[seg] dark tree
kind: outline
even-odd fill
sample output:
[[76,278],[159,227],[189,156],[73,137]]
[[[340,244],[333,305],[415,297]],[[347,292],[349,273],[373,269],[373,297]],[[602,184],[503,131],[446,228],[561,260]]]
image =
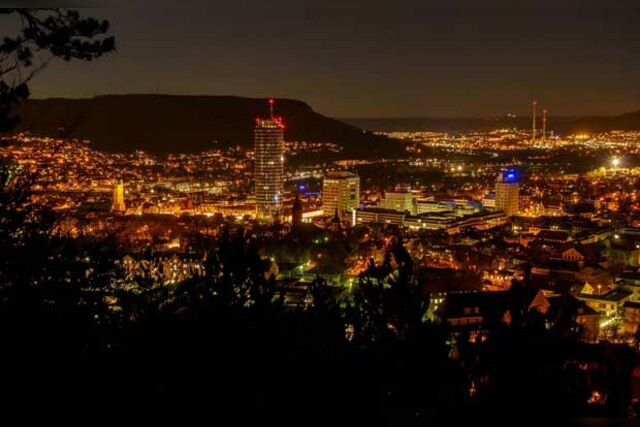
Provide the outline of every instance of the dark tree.
[[633,335],[633,343],[636,349],[640,349],[640,326],[639,324]]
[[12,37],[6,35],[0,43],[0,131],[9,131],[19,122],[19,118],[15,113],[15,107],[29,97],[29,83],[34,76],[48,65],[56,57],[65,61],[78,60],[92,61],[115,49],[115,38],[109,34],[109,21],[100,21],[91,17],[82,17],[77,10],[58,8],[0,8],[0,15],[14,15],[20,26],[19,33]]

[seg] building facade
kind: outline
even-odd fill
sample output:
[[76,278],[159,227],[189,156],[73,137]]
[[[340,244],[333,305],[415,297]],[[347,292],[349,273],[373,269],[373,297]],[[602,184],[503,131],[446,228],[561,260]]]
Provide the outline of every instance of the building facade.
[[114,189],[111,211],[113,213],[118,213],[122,214],[126,212],[126,206],[124,198],[124,184],[122,180],[119,180],[116,185]]
[[325,216],[332,216],[337,212],[339,218],[343,220],[351,218],[351,212],[359,207],[360,193],[360,177],[350,172],[339,171],[341,172],[330,172],[324,177],[323,184],[323,211]]
[[281,119],[273,116],[273,101],[270,100],[271,114],[269,119],[257,119],[254,129],[255,163],[255,182],[256,218],[268,221],[281,214],[284,182],[284,125]]
[[452,205],[444,201],[438,201],[431,199],[425,200],[416,200],[416,209],[415,213],[419,215],[427,213],[432,213],[451,212],[454,210]]
[[513,170],[508,170],[500,175],[495,185],[495,210],[502,211],[509,217],[517,215],[519,210],[519,182],[517,172]]
[[382,224],[395,225],[400,227],[404,226],[404,222],[407,215],[405,212],[397,212],[397,211],[379,208],[370,208],[366,209],[358,209],[354,212],[353,225]]
[[416,211],[413,194],[411,193],[410,189],[397,189],[396,191],[390,192],[385,192],[384,205],[383,207],[386,209],[393,210],[399,212],[407,212],[410,214],[415,214]]

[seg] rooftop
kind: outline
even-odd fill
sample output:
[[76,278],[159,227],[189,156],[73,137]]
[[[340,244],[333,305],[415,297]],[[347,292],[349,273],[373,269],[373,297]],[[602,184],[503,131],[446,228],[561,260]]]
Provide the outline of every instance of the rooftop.
[[629,280],[640,281],[640,272],[623,272],[619,277],[622,279]]
[[631,292],[619,288],[602,295],[588,294],[581,293],[577,296],[582,299],[599,300],[604,301],[619,302],[631,295]]
[[357,211],[362,212],[387,213],[390,214],[405,215],[405,213],[403,212],[399,212],[394,210],[377,207],[367,207],[364,209],[359,208]]
[[336,275],[343,274],[346,270],[345,266],[323,265],[319,265],[307,271],[306,274],[311,275]]
[[561,241],[567,241],[569,238],[569,233],[563,231],[557,230],[541,230],[536,237],[537,240]]
[[640,309],[640,302],[632,301],[625,301],[624,306],[625,308],[629,307],[628,308]]
[[352,178],[357,177],[357,175],[353,173],[345,171],[331,171],[326,174],[325,178],[334,179],[341,179]]

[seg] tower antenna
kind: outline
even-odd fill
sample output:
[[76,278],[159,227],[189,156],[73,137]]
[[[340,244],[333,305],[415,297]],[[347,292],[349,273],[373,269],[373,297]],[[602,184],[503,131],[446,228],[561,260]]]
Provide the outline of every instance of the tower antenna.
[[536,117],[537,101],[533,100],[535,101],[532,101],[532,142],[535,142],[536,138]]
[[269,102],[270,118],[270,119],[274,119],[274,104],[275,102],[273,98],[270,98],[268,102]]
[[546,142],[547,135],[546,131],[547,125],[547,116],[548,110],[546,109],[543,110],[542,127],[542,138],[543,142]]

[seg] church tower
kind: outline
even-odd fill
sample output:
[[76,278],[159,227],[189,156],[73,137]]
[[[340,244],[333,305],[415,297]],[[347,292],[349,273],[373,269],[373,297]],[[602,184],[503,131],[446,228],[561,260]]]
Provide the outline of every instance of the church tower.
[[294,227],[298,227],[302,224],[303,214],[303,207],[298,195],[296,198],[293,204],[292,209],[292,226]]
[[119,180],[114,189],[111,210],[112,213],[123,214],[126,212],[126,207],[124,199],[124,184],[122,180]]

